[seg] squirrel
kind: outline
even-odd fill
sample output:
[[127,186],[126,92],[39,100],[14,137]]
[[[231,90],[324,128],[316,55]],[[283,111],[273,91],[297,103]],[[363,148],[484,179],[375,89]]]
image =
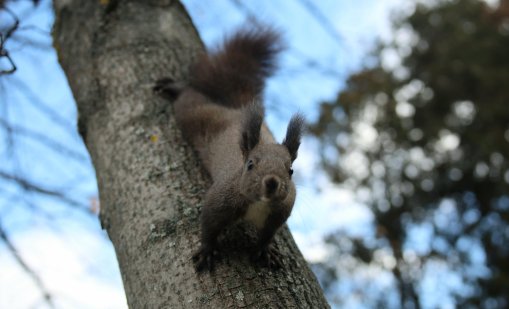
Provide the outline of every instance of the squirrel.
[[264,108],[260,100],[266,78],[272,75],[276,68],[276,57],[282,49],[280,34],[269,27],[257,27],[252,29],[242,28],[225,40],[218,50],[212,53],[200,55],[191,68],[189,81],[184,84],[165,78],[158,81],[153,89],[164,97],[174,98],[174,114],[185,139],[193,145],[213,182],[205,197],[200,218],[201,222],[201,246],[193,256],[196,270],[200,272],[206,269],[213,271],[218,236],[224,228],[242,219],[252,223],[258,231],[258,239],[251,258],[270,268],[276,269],[282,266],[279,252],[270,244],[276,232],[286,221],[292,210],[296,195],[295,186],[291,178],[293,173],[292,162],[296,159],[304,124],[303,115],[295,114],[289,122],[283,143],[277,143],[263,121]]

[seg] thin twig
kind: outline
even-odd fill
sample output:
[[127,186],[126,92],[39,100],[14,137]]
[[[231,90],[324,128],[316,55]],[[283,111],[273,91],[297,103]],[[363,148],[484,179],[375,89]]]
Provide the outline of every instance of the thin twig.
[[60,155],[70,157],[80,161],[87,161],[87,156],[82,153],[69,148],[54,140],[47,136],[47,135],[18,126],[15,126],[8,123],[3,119],[0,118],[0,127],[4,127],[4,129],[10,132],[28,137],[37,142],[54,150],[60,154]]
[[23,81],[15,77],[17,76],[12,76],[10,80],[11,83],[15,84],[15,86],[21,90],[22,94],[26,96],[28,100],[26,101],[38,110],[43,113],[60,126],[65,128],[67,132],[74,136],[78,136],[77,127],[73,124],[65,117],[56,112],[53,108],[41,101],[38,94],[34,93],[32,89]]
[[78,209],[86,210],[89,212],[87,206],[80,202],[76,201],[60,192],[47,189],[32,183],[25,179],[18,176],[7,173],[3,171],[0,171],[0,178],[3,178],[7,180],[13,181],[25,190],[50,196],[60,199],[62,201],[67,203],[72,206],[78,207]]
[[333,39],[339,43],[344,41],[341,35],[337,31],[334,26],[331,22],[314,3],[308,0],[300,0],[301,5],[305,7],[307,10],[321,26]]
[[36,273],[23,259],[15,247],[10,240],[7,234],[0,223],[0,239],[4,242],[16,261],[21,267],[32,279],[41,292],[43,296],[44,300],[50,308],[55,308],[52,297],[50,293],[46,288],[42,280]]
[[5,49],[5,45],[7,41],[18,28],[19,24],[19,20],[18,18],[12,11],[5,7],[1,8],[11,15],[14,20],[14,24],[6,31],[5,35],[2,33],[0,33],[0,58],[4,57],[9,61],[11,68],[9,69],[4,70],[0,70],[0,75],[6,74],[10,74],[14,73],[17,69],[17,68],[14,62],[10,56],[8,51]]

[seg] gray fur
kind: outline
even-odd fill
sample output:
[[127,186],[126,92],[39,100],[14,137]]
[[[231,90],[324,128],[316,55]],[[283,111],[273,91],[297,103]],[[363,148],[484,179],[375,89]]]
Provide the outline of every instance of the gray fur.
[[[267,28],[258,30],[242,30],[233,36],[231,40],[224,43],[224,49],[211,56],[205,56],[199,60],[191,77],[192,83],[177,94],[177,98],[174,104],[176,119],[185,137],[196,149],[205,167],[213,179],[213,184],[206,195],[201,217],[201,246],[193,258],[198,271],[213,268],[217,237],[224,228],[241,219],[249,220],[259,231],[258,245],[253,249],[253,258],[258,259],[268,266],[276,266],[280,264],[274,249],[268,246],[278,228],[285,223],[292,210],[296,194],[295,186],[291,178],[291,166],[297,155],[303,123],[303,117],[296,115],[290,121],[285,140],[282,144],[277,143],[263,121],[263,106],[259,99],[261,88],[266,77],[271,74],[274,67],[274,57],[280,45],[278,34]],[[160,81],[156,87],[159,92],[173,95],[177,88],[166,79]],[[240,59],[248,63],[244,66],[229,62]],[[242,80],[242,87],[236,88],[236,80]],[[231,83],[224,86],[227,79],[231,79]],[[236,69],[233,77],[231,67]],[[218,69],[217,64],[225,67]]]

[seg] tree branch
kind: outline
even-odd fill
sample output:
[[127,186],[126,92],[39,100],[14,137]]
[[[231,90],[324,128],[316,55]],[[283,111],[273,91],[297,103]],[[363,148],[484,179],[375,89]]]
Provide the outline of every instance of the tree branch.
[[46,288],[42,280],[36,273],[23,259],[15,247],[10,240],[2,225],[0,223],[0,239],[4,242],[16,261],[20,266],[32,279],[41,292],[43,296],[44,300],[50,308],[54,308],[53,298],[50,293]]
[[330,21],[321,11],[314,3],[308,0],[300,0],[301,5],[305,7],[308,11],[321,26],[335,41],[339,42],[344,41],[342,37],[337,31],[334,26]]
[[0,178],[4,178],[4,179],[12,181],[16,183],[25,190],[31,191],[37,193],[38,193],[57,198],[66,203],[72,206],[78,207],[78,209],[87,210],[89,213],[88,207],[82,203],[76,201],[60,192],[51,190],[44,188],[32,183],[27,180],[16,175],[13,175],[3,171],[0,171]]
[[22,135],[28,137],[37,142],[52,149],[60,154],[60,155],[68,157],[81,161],[87,161],[87,156],[82,153],[69,148],[54,140],[50,138],[45,134],[40,133],[29,129],[18,126],[13,126],[3,119],[0,118],[0,127],[4,127],[4,129],[10,132]]

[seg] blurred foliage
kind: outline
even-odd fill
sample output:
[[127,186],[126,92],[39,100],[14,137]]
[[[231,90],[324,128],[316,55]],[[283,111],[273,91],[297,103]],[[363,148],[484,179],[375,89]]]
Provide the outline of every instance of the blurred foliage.
[[[447,303],[461,307],[505,308],[509,306],[509,85],[509,0],[502,0],[495,6],[476,0],[437,1],[432,5],[418,4],[411,15],[395,23],[394,37],[391,42],[382,44],[370,58],[372,65],[352,75],[335,101],[321,104],[320,117],[309,129],[320,140],[323,166],[333,180],[354,189],[360,199],[372,208],[375,226],[372,237],[351,238],[340,231],[326,240],[334,252],[328,261],[315,266],[324,286],[337,293],[338,286],[333,283],[350,273],[372,269],[374,273],[389,276],[389,286],[379,287],[380,293],[370,292],[369,276],[356,287],[348,289],[348,293],[356,291],[366,305],[413,308],[438,307]],[[438,296],[428,293],[431,288],[439,291]],[[338,299],[338,303],[345,305],[345,300]]]

